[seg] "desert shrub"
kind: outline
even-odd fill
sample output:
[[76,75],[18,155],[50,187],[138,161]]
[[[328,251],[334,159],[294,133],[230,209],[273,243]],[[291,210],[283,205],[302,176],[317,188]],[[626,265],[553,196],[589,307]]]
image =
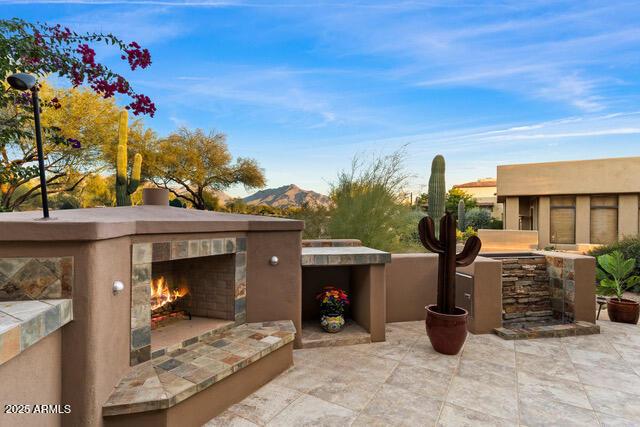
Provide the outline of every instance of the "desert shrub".
[[474,230],[483,229],[489,228],[492,222],[492,218],[490,212],[484,209],[478,208],[473,208],[466,213],[465,224],[469,227],[473,228]]
[[319,239],[329,237],[328,232],[328,225],[330,217],[330,209],[324,206],[311,206],[304,204],[303,206],[297,209],[290,209],[287,218],[302,220],[305,222],[305,227],[303,231],[303,239]]
[[470,226],[466,228],[464,232],[459,230],[456,230],[456,238],[458,242],[465,242],[469,237],[473,236],[477,236],[477,231],[475,230]]
[[331,185],[331,197],[334,205],[328,225],[329,235],[333,238],[352,238],[361,240],[364,245],[387,251],[407,251],[407,246],[412,240],[412,233],[417,226],[416,213],[411,207],[402,203],[400,195],[408,177],[404,168],[405,152],[401,150],[390,155],[375,157],[366,161],[356,155],[349,170],[340,172],[336,182]]
[[[611,244],[598,247],[589,251],[588,254],[597,257],[606,254],[610,254],[616,251],[620,251],[626,259],[632,258],[636,260],[634,275],[640,275],[640,236],[635,236],[633,237],[627,237],[617,242]],[[636,285],[632,290],[635,292],[640,292],[640,286]]]
[[81,208],[81,203],[79,199],[75,195],[67,193],[61,193],[54,196],[50,201],[50,205],[52,209],[58,210],[69,209],[76,209]]
[[493,218],[491,218],[491,221],[488,227],[490,229],[503,229],[503,221],[499,219]]

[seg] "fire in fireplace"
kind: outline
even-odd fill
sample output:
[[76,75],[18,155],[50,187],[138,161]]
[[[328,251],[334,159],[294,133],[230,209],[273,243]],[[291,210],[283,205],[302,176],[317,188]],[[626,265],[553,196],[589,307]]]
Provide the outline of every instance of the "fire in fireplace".
[[191,319],[190,313],[180,307],[179,302],[184,297],[189,294],[189,288],[185,285],[173,286],[166,280],[164,276],[159,276],[151,281],[150,287],[151,289],[151,328],[155,329],[160,326],[170,323],[175,320]]

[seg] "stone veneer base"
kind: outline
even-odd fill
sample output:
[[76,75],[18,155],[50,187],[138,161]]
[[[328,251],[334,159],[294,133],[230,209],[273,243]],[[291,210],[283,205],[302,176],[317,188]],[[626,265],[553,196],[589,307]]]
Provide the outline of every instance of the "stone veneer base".
[[574,323],[555,325],[535,326],[524,328],[507,328],[503,327],[494,329],[494,333],[504,339],[509,340],[518,340],[553,337],[564,337],[596,334],[600,334],[600,327],[592,323],[582,321],[578,321]]

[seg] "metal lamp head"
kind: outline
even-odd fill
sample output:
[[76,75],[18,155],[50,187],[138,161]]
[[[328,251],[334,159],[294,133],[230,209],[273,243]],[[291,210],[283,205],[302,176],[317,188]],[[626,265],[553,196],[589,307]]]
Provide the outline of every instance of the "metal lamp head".
[[17,73],[9,76],[7,79],[8,82],[11,87],[17,90],[23,91],[32,89],[36,84],[37,80],[34,76],[24,73]]

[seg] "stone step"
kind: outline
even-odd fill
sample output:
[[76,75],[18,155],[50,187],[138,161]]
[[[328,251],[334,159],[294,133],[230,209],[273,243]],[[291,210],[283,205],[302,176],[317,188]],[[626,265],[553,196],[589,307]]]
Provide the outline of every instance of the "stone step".
[[534,339],[537,338],[560,337],[600,334],[600,329],[599,325],[583,321],[577,321],[574,323],[567,323],[561,324],[536,326],[534,322],[531,326],[517,327],[506,325],[500,328],[495,328],[494,333],[504,339],[509,340]]
[[115,388],[108,400],[103,406],[104,417],[161,410],[170,408],[236,373],[293,341],[296,331],[291,320],[244,324],[202,339],[196,343],[173,351],[144,363],[134,366]]

